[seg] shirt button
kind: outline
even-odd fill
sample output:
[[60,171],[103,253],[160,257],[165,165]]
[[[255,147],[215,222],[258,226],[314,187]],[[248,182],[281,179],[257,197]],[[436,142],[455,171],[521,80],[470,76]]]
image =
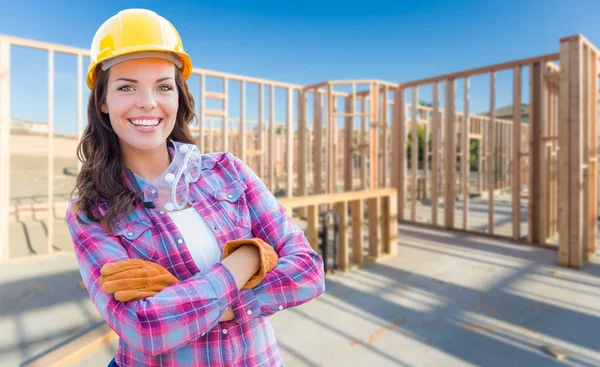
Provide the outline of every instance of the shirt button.
[[215,226],[212,228],[215,230],[217,230],[217,227]]
[[127,236],[128,234],[128,237],[132,237],[133,236],[133,232],[128,232]]
[[234,197],[231,195],[227,195],[228,198],[231,199]]
[[162,215],[163,213],[164,215],[164,211],[163,211],[158,212]]
[[223,329],[222,332],[223,334],[227,334],[228,330],[227,332],[227,329]]
[[202,331],[201,336],[205,336],[205,334],[207,333],[203,332]]
[[252,314],[252,310],[247,310],[247,315],[251,315]]
[[282,309],[283,311],[283,307],[281,304],[279,307],[280,312]]
[[182,245],[183,241],[182,239],[178,239],[177,241],[180,245],[181,243]]
[[156,194],[156,190],[154,189],[152,189],[151,192],[152,194]]

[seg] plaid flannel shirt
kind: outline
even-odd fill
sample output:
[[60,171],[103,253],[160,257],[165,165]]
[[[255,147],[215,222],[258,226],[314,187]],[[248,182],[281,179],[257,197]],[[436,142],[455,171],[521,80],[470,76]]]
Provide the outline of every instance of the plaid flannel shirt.
[[[147,209],[140,198],[133,213],[121,219],[114,235],[107,234],[99,224],[92,222],[80,213],[85,225],[78,222],[73,211],[74,198],[67,211],[67,219],[82,279],[97,310],[120,338],[115,359],[120,367],[137,366],[281,366],[283,362],[268,316],[282,310],[302,304],[322,294],[325,289],[322,259],[310,246],[300,228],[288,217],[280,204],[254,172],[243,162],[229,153],[211,153],[201,155],[201,174],[198,181],[190,185],[190,193],[194,207],[213,230],[221,249],[228,240],[257,237],[272,245],[280,257],[278,263],[254,289],[238,290],[231,273],[219,262],[203,271],[199,271],[180,233],[168,214],[156,209]],[[109,294],[104,293],[99,284],[100,270],[104,264],[131,258],[145,259],[160,264],[180,280],[178,284],[167,287],[154,296],[140,301],[118,302]],[[232,307],[235,317],[232,321],[218,322],[228,307]],[[123,178],[132,191],[134,186],[128,175],[123,174]],[[98,207],[101,214],[107,211],[106,203]]]

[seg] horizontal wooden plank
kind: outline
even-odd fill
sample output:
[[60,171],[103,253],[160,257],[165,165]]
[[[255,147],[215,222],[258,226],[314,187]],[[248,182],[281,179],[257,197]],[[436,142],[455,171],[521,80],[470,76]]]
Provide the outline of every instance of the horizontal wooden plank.
[[290,209],[309,206],[312,205],[336,203],[344,201],[348,202],[348,201],[369,199],[389,196],[395,193],[396,189],[377,189],[375,190],[369,190],[348,192],[331,194],[327,194],[313,195],[301,197],[288,198],[278,199],[282,206]]
[[205,98],[210,99],[217,99],[224,100],[226,97],[224,93],[212,92],[205,92],[204,95]]
[[224,110],[204,110],[204,115],[221,116],[225,116],[225,114],[226,114]]

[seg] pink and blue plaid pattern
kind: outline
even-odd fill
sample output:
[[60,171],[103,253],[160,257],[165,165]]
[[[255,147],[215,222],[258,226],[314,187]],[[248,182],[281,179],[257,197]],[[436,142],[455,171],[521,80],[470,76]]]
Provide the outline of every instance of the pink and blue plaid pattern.
[[[73,201],[67,211],[67,218],[82,278],[93,302],[108,324],[120,337],[116,358],[118,366],[190,366],[281,366],[283,362],[268,316],[282,310],[302,304],[322,294],[325,289],[322,259],[309,245],[302,231],[287,215],[276,199],[251,169],[239,159],[228,153],[212,153],[202,155],[200,179],[190,187],[194,207],[213,230],[221,247],[232,239],[259,237],[273,246],[279,256],[278,264],[255,289],[238,291],[231,273],[220,263],[201,271],[196,266],[178,229],[167,214],[156,209],[145,209],[142,198],[137,202],[135,211],[121,220],[114,235],[107,234],[99,224],[93,223],[80,214],[87,225],[81,225],[76,219],[72,209]],[[100,269],[104,264],[129,258],[146,259],[162,265],[181,281],[150,298],[123,303],[104,293],[99,285]],[[233,321],[218,322],[228,307],[232,308],[236,317]],[[125,173],[122,177],[133,191],[133,182]],[[106,212],[106,205],[99,205],[100,212]]]

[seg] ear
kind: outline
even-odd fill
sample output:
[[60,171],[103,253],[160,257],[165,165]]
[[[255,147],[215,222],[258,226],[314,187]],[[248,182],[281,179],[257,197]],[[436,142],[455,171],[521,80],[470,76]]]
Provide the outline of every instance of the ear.
[[106,102],[105,102],[101,104],[100,108],[103,113],[108,114],[109,112],[108,113],[108,108]]

